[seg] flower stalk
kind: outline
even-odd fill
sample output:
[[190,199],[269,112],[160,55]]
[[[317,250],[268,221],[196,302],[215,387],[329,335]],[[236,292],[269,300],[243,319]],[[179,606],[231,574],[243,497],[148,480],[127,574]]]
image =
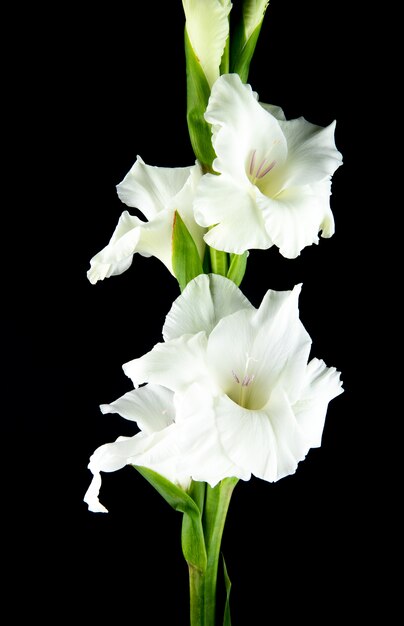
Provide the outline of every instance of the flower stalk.
[[[219,560],[221,548],[221,543],[227,514],[232,494],[238,480],[237,478],[226,478],[213,488],[206,484],[206,494],[205,493],[205,483],[192,483],[189,493],[197,500],[201,511],[203,536],[207,557],[207,564],[204,570],[188,562],[189,574],[190,602],[190,626],[216,626],[216,592]],[[183,525],[183,534],[187,532],[186,526]],[[201,502],[202,493],[205,497],[203,504]],[[187,520],[184,516],[184,525]]]

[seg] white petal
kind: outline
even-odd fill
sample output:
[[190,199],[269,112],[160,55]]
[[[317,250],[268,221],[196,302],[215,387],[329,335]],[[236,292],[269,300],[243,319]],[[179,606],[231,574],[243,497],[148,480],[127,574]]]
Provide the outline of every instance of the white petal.
[[126,419],[136,422],[141,430],[147,434],[162,430],[175,421],[175,412],[173,402],[173,393],[166,388],[156,385],[147,385],[138,389],[130,391],[110,404],[104,404],[100,406],[102,413],[117,413]]
[[122,214],[108,245],[91,259],[90,264],[90,268],[87,273],[88,278],[92,284],[107,277],[120,274],[127,270],[130,266],[140,238],[140,228],[144,223],[136,217],[131,216],[126,210]]
[[254,309],[250,303],[232,281],[215,274],[201,274],[189,283],[183,292],[174,302],[166,318],[163,330],[163,335],[165,342],[187,334],[195,334],[203,330],[208,336],[220,319],[241,309]]
[[174,216],[174,210],[168,208],[156,216],[152,221],[143,223],[139,229],[139,240],[135,251],[146,257],[150,256],[154,256],[162,262],[172,274],[174,274],[172,266],[172,232]]
[[310,348],[310,338],[299,320],[297,300],[300,289],[296,287],[292,292],[278,292],[268,291],[258,311],[242,310],[221,320],[212,332],[208,340],[207,357],[209,368],[213,372],[223,393],[228,395],[235,402],[254,410],[264,408],[268,401],[271,391],[281,379],[292,397],[296,397],[302,386]]
[[89,487],[84,496],[83,500],[88,506],[89,511],[107,513],[108,511],[99,501],[98,497],[102,482],[100,472],[95,472]]
[[219,69],[224,49],[229,32],[229,13],[232,6],[230,0],[183,0],[183,5],[186,18],[186,27],[192,47],[201,65],[210,86],[212,86],[219,75]]
[[129,268],[132,262],[134,253],[139,253],[145,257],[154,256],[164,263],[168,270],[173,274],[172,263],[172,229],[174,213],[172,209],[166,209],[160,213],[150,222],[144,222],[132,216],[126,211],[122,214],[117,227],[108,245],[91,260],[89,270],[87,274],[91,283],[95,284],[96,282],[112,275],[117,275]]
[[206,243],[216,249],[239,254],[251,248],[264,249],[271,247],[272,242],[266,230],[261,212],[257,206],[251,191],[251,185],[248,180],[248,187],[242,187],[228,175],[215,176],[207,174],[200,180],[194,204],[195,220],[204,227],[214,225],[205,236]]
[[184,390],[195,381],[204,382],[208,387],[212,385],[205,362],[206,344],[207,340],[204,331],[194,335],[184,335],[165,343],[159,343],[148,353],[141,357],[124,364],[123,368],[126,375],[130,377],[135,387],[145,382],[149,382],[166,387],[171,390],[177,392]]
[[246,480],[251,474],[268,481],[276,481],[277,475],[276,440],[270,420],[264,411],[251,411],[237,405],[224,395],[216,399],[216,421],[221,443],[226,454],[236,466],[240,467]]
[[117,185],[117,193],[122,202],[129,206],[138,208],[145,216],[150,221],[159,213],[169,206],[171,206],[174,199],[183,188],[195,166],[179,168],[170,168],[150,166],[144,163],[142,159],[138,156],[136,162],[120,184]]
[[161,474],[173,482],[185,488],[188,486],[190,478],[177,469],[179,462],[178,436],[176,430],[176,424],[172,425],[158,432],[147,435],[141,432],[131,438],[123,437],[118,438],[114,443],[105,444],[99,447],[90,458],[89,468],[94,477],[85,495],[84,500],[88,505],[90,510],[96,512],[108,512],[98,499],[101,482],[100,472],[112,472],[120,469],[127,465],[136,465],[148,467]]
[[293,410],[300,427],[311,447],[316,447],[320,446],[326,413],[329,401],[343,392],[342,384],[340,380],[340,373],[334,368],[328,368],[323,361],[316,359],[312,359],[308,365],[306,372],[305,385],[302,391],[299,399],[293,406]]
[[258,167],[260,162],[265,159],[266,162],[275,161],[280,164],[285,161],[287,153],[287,144],[279,121],[259,104],[249,85],[244,85],[237,74],[227,74],[221,76],[213,86],[205,116],[206,120],[213,125],[212,141],[217,157],[213,163],[214,171],[221,173],[227,173],[237,181],[239,185],[248,185],[248,174],[254,154],[254,161]]
[[335,130],[335,122],[324,128],[313,124],[302,118],[279,123],[286,138],[288,147],[288,158],[285,164],[285,178],[284,187],[290,187],[315,183],[329,178],[342,163],[342,154],[336,149],[334,136]]
[[287,395],[279,384],[271,393],[270,401],[264,409],[270,420],[276,442],[275,455],[276,453],[276,481],[295,472],[299,462],[305,458],[310,448],[305,437],[303,436]]
[[88,504],[89,510],[95,512],[108,512],[106,508],[99,502],[98,496],[101,485],[101,480],[100,471],[110,472],[118,470],[124,467],[127,463],[128,456],[136,446],[140,437],[136,436],[131,438],[122,437],[118,438],[116,442],[102,445],[92,454],[88,467],[93,474],[93,479],[84,497],[84,501]]
[[180,466],[183,472],[190,474],[194,480],[207,482],[213,487],[224,478],[233,476],[247,480],[251,476],[235,464],[231,460],[225,453],[219,437],[216,421],[213,399],[204,387],[196,383],[189,387],[185,393],[176,395],[177,420],[180,427],[179,445],[181,462]]
[[295,258],[299,255],[303,248],[309,245],[318,243],[318,232],[324,228],[324,236],[330,237],[334,231],[334,222],[329,203],[330,191],[330,181],[326,180],[320,183],[287,189],[278,194],[276,198],[269,198],[261,194],[257,194],[257,203],[261,210],[268,235],[279,248],[282,255],[287,258]]
[[270,113],[278,120],[286,121],[286,117],[284,112],[282,108],[276,105],[268,104],[261,102],[260,103],[260,104],[264,109]]

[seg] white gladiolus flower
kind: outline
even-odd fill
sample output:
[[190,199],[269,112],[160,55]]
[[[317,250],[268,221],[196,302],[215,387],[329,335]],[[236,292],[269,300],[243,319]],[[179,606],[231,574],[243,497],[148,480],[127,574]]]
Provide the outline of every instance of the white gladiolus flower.
[[299,286],[288,292],[268,291],[258,309],[252,306],[232,281],[217,275],[200,275],[192,281],[174,303],[163,328],[164,343],[157,344],[149,353],[124,365],[124,370],[136,386],[146,382],[164,387],[172,392],[177,413],[172,431],[182,471],[196,480],[209,482],[213,486],[226,477],[234,476],[246,480],[253,475],[268,481],[275,481],[295,471],[299,461],[304,459],[310,448],[320,446],[328,402],[343,391],[338,372],[317,359],[308,360],[311,341],[299,318],[298,304]]
[[331,191],[331,176],[343,161],[335,145],[334,136],[335,122],[325,128],[314,125],[302,118],[286,121],[281,108],[260,104],[250,85],[243,85],[237,74],[221,75],[213,86],[205,117],[212,126],[212,143],[217,156],[212,166],[219,175],[208,174],[203,176],[198,186],[194,207],[196,221],[202,226],[211,227],[205,236],[206,243],[219,250],[240,254],[249,249],[266,249],[275,244],[283,256],[291,258],[298,256],[304,247],[318,242],[318,233],[322,231],[322,237],[330,237],[334,232],[334,221],[329,202]]
[[232,7],[230,0],[183,0],[183,6],[186,19],[186,29],[192,47],[196,56],[200,63],[209,85],[212,86],[220,74],[220,65],[223,53],[229,33],[229,14]]
[[143,221],[125,211],[121,215],[117,226],[108,245],[92,258],[87,276],[92,284],[107,277],[120,274],[127,270],[132,263],[133,255],[137,252],[144,256],[154,256],[161,260],[172,274],[172,234],[174,211],[178,211],[194,240],[202,259],[205,246],[203,235],[207,231],[196,223],[193,215],[192,206],[196,188],[201,176],[199,164],[190,167],[174,168],[153,167],[145,164],[139,156],[133,167],[116,189],[121,200],[130,207],[135,207],[143,213],[148,221]]

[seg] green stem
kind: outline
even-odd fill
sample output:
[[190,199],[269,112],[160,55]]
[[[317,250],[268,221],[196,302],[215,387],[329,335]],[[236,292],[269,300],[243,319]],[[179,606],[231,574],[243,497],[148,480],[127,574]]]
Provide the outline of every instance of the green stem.
[[203,523],[207,556],[207,567],[205,577],[204,620],[204,626],[215,626],[216,598],[216,590],[218,566],[220,551],[222,537],[227,513],[230,502],[231,496],[238,479],[234,478],[226,478],[213,489],[207,484],[205,506],[203,517]]
[[201,571],[190,564],[188,564],[189,570],[190,596],[190,626],[204,626],[204,576]]
[[[204,565],[200,562],[200,568],[188,561],[190,592],[190,626],[204,626],[204,592],[206,557]],[[205,500],[206,482],[200,482],[192,481],[188,493],[198,507],[202,517]],[[184,516],[183,523],[183,532],[187,533],[191,531],[187,521]],[[204,540],[202,524],[200,524],[200,538],[204,546]],[[191,540],[193,544],[195,540],[193,536]]]

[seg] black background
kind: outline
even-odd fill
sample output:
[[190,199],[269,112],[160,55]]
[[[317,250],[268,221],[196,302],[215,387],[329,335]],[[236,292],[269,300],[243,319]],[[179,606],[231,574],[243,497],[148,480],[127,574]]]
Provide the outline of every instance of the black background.
[[[90,258],[106,244],[124,207],[114,191],[139,154],[149,164],[172,167],[189,165],[195,160],[187,137],[182,5],[178,2],[137,3],[132,9],[118,1],[111,6],[67,7],[54,14],[34,15],[37,24],[20,67],[17,124],[23,131],[11,160],[17,173],[8,231],[13,251],[6,273],[10,290],[6,308],[7,371],[3,420],[2,491],[6,567],[10,597],[17,591],[19,600],[13,603],[14,618],[27,614],[59,623],[61,617],[124,620],[136,624],[188,624],[187,570],[180,551],[180,518],[131,467],[103,477],[101,500],[111,512],[107,515],[89,513],[82,499],[91,477],[85,465],[96,446],[134,432],[131,425],[116,415],[100,415],[98,404],[112,401],[132,387],[120,365],[146,352],[160,339],[163,320],[178,292],[177,283],[157,260],[136,256],[130,271],[93,286],[85,279]],[[345,161],[334,177],[332,205],[336,221],[335,237],[304,250],[299,258],[290,262],[275,249],[251,252],[242,290],[257,307],[268,288],[287,289],[302,281],[301,317],[313,340],[313,354],[341,370],[346,392],[330,404],[321,449],[312,450],[294,475],[272,485],[255,479],[237,486],[230,508],[223,545],[233,586],[233,626],[273,623],[273,611],[287,620],[295,616],[313,619],[363,614],[364,606],[359,584],[373,563],[365,533],[378,489],[367,437],[368,423],[360,382],[360,369],[368,364],[365,349],[366,291],[372,266],[361,215],[367,200],[363,185],[358,184],[364,172],[362,136],[370,92],[368,73],[371,58],[363,52],[367,16],[341,2],[271,0],[248,79],[263,101],[281,105],[289,119],[301,115],[323,126],[337,118],[336,141]]]

